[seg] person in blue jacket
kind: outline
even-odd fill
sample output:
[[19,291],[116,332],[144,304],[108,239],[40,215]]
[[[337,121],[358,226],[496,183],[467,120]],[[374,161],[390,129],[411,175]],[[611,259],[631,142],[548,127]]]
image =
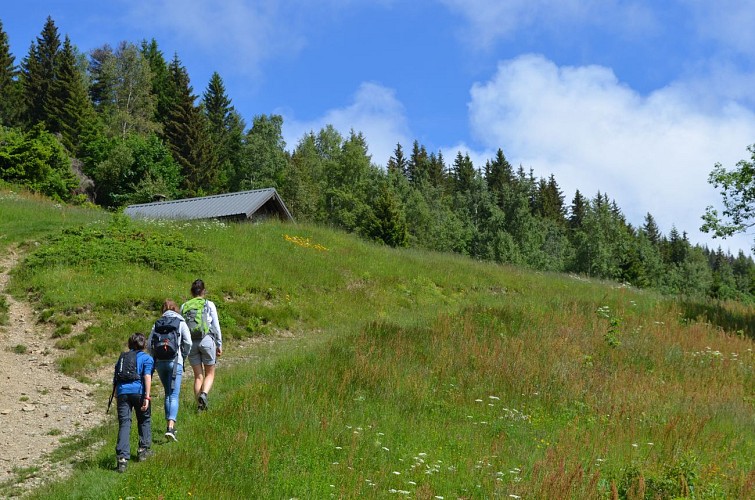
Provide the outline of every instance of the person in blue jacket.
[[138,426],[139,444],[137,460],[142,461],[151,455],[151,381],[154,365],[153,358],[144,351],[146,344],[145,336],[141,333],[134,333],[128,340],[128,351],[121,354],[115,367],[113,382],[114,392],[117,397],[117,410],[119,425],[118,438],[116,446],[117,466],[117,472],[125,472],[130,456],[130,444],[131,412],[135,411]]

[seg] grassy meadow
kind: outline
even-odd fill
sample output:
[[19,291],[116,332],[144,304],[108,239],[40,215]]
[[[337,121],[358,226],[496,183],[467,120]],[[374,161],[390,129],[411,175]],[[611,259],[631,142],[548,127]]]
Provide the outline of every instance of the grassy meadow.
[[[54,325],[57,345],[63,352],[59,369],[86,381],[114,362],[130,333],[149,330],[164,298],[185,299],[192,280],[203,277],[220,313],[225,348],[207,413],[195,412],[189,376],[184,381],[178,424],[179,443],[164,443],[161,388],[156,386],[153,422],[155,456],[120,475],[113,471],[117,420],[76,439],[63,441],[53,459],[66,462],[83,447],[93,449],[87,457],[75,459],[73,477],[32,492],[38,498],[597,498],[755,498],[755,319],[752,308],[741,304],[694,303],[573,276],[538,273],[442,254],[380,247],[329,229],[296,224],[138,223],[96,210],[64,208],[41,199],[0,191],[0,249],[20,244],[26,258],[13,274],[11,293],[35,302],[41,320]],[[100,387],[104,412],[110,388]],[[13,484],[5,484],[0,495],[13,495]]]

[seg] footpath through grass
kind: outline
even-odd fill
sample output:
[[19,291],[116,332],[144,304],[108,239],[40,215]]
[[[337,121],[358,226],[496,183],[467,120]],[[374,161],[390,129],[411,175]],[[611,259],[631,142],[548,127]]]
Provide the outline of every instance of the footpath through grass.
[[[378,247],[326,229],[296,225],[136,224],[118,219],[60,233],[31,254],[12,282],[16,294],[37,298],[42,319],[58,324],[60,347],[68,351],[61,368],[84,379],[92,376],[97,367],[112,363],[130,332],[148,330],[164,298],[185,299],[190,281],[202,276],[219,308],[229,357],[254,356],[253,360],[221,366],[207,414],[194,412],[190,384],[183,385],[178,444],[162,441],[161,389],[157,388],[154,423],[156,455],[146,463],[132,463],[124,476],[113,472],[116,422],[59,451],[61,459],[88,442],[105,442],[92,457],[77,462],[74,477],[34,493],[39,498],[330,498],[385,497],[450,498],[746,498],[755,495],[755,392],[752,339],[689,314],[691,307],[622,287],[474,262],[460,257]],[[738,309],[737,318],[751,331],[752,313]],[[277,339],[249,348],[247,338]]]

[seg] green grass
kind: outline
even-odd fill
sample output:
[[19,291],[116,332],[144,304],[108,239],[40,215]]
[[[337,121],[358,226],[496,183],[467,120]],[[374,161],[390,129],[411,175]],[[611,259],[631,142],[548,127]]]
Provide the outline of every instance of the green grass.
[[[691,305],[619,286],[471,261],[462,257],[379,247],[325,228],[270,223],[251,225],[185,224],[125,225],[121,222],[96,226],[113,255],[97,260],[98,247],[83,242],[76,227],[66,236],[48,227],[51,236],[13,278],[14,294],[32,293],[43,319],[60,327],[57,340],[66,353],[61,369],[86,380],[98,366],[112,363],[131,331],[148,331],[164,298],[185,299],[192,279],[203,277],[220,312],[226,346],[207,414],[193,411],[190,380],[183,383],[178,443],[163,443],[162,388],[155,388],[155,457],[146,463],[132,463],[124,476],[113,473],[116,419],[56,451],[57,460],[71,460],[71,451],[92,445],[94,453],[77,461],[73,477],[33,492],[39,498],[331,498],[437,498],[612,498],[745,498],[755,494],[755,390],[752,347],[752,312],[732,304]],[[170,264],[183,251],[187,263]],[[248,343],[254,337],[273,341]]]

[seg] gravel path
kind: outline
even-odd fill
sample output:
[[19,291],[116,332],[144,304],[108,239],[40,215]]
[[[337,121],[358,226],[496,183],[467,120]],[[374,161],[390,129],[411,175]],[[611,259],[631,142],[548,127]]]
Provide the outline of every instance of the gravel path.
[[51,337],[52,331],[49,325],[36,322],[36,313],[28,303],[17,301],[6,292],[10,270],[18,263],[19,257],[16,249],[11,248],[0,259],[0,295],[4,296],[9,307],[7,324],[0,326],[0,445],[0,483],[18,479],[16,473],[20,470],[37,470],[17,486],[25,491],[53,478],[67,474],[67,463],[51,463],[45,456],[59,445],[61,438],[78,434],[102,423],[106,416],[104,404],[93,396],[94,387],[80,382],[59,372],[56,367],[56,360],[60,353]]

